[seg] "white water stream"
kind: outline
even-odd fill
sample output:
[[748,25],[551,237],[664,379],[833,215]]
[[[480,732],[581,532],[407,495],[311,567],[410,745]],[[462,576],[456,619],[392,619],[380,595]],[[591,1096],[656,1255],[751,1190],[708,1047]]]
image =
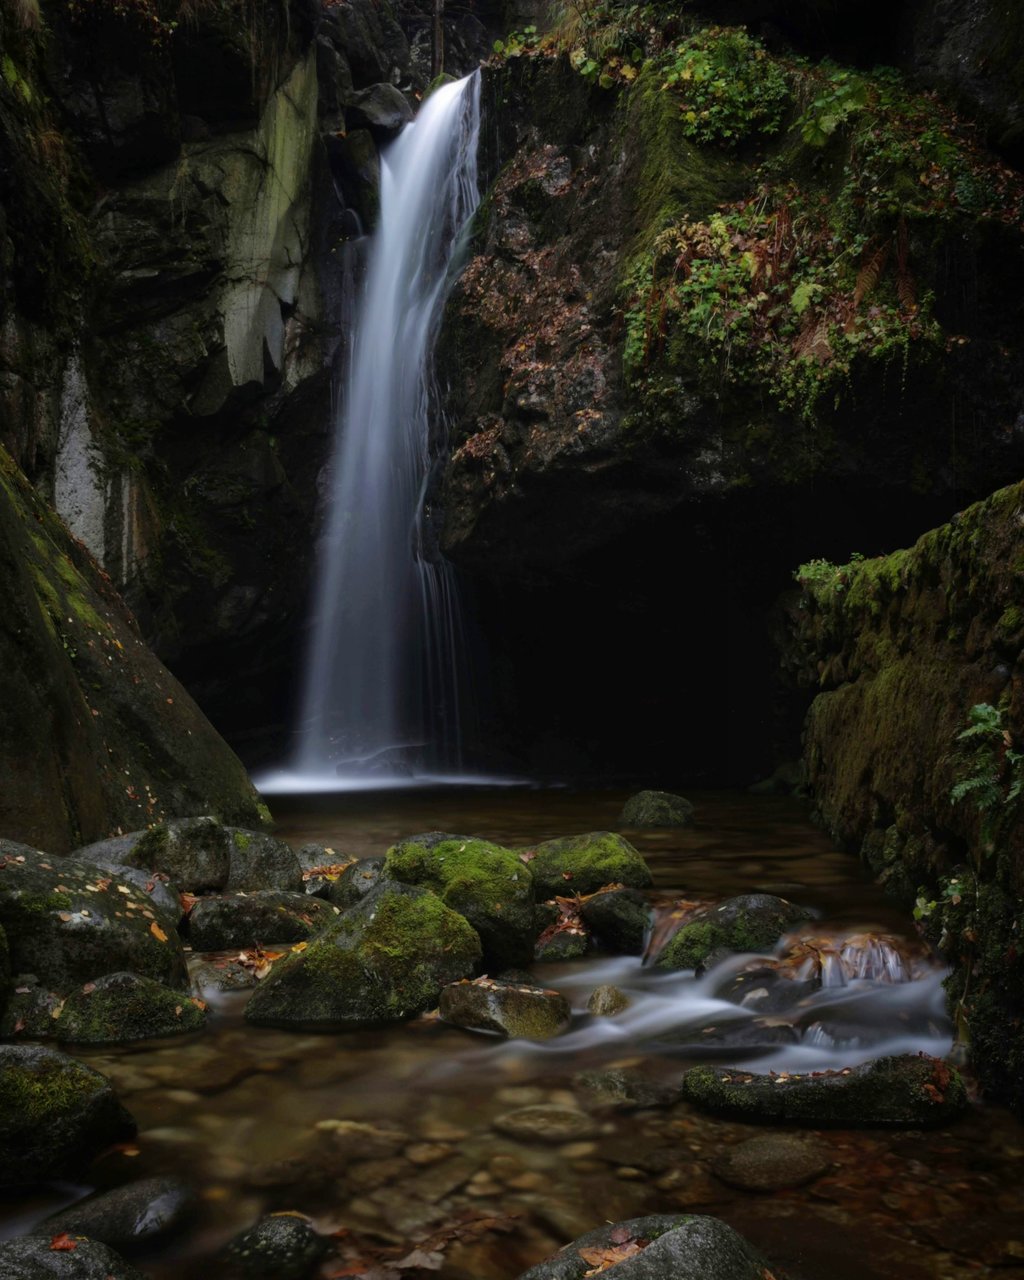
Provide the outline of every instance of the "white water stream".
[[289,769],[258,780],[262,791],[329,789],[347,785],[406,785],[417,776],[458,774],[466,665],[457,591],[452,572],[435,549],[425,503],[439,435],[432,411],[432,355],[455,260],[478,200],[476,157],[479,131],[479,74],[437,89],[381,158],[381,210],[359,308],[330,470],[329,510],[319,553],[313,624],[295,752]]

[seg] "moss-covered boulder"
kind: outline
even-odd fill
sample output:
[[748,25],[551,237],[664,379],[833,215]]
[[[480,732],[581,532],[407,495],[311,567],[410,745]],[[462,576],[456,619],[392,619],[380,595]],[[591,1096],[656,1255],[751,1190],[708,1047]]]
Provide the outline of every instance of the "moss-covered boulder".
[[426,889],[384,882],[311,942],[305,951],[281,963],[254,993],[245,1016],[253,1024],[339,1029],[401,1021],[434,1006],[444,985],[470,975],[482,956],[479,937],[466,920]]
[[560,962],[579,959],[585,956],[591,948],[591,937],[583,926],[570,928],[546,930],[537,939],[534,945],[533,960],[540,962]]
[[726,1223],[712,1217],[688,1215],[657,1215],[601,1226],[566,1245],[556,1255],[521,1274],[518,1280],[583,1280],[605,1256],[607,1251],[622,1258],[611,1269],[618,1280],[763,1280],[770,1272],[768,1261]]
[[499,982],[488,979],[478,979],[474,981],[462,981],[448,985],[441,992],[439,1008],[442,1020],[464,1028],[492,1032],[511,1038],[546,1040],[558,1035],[570,1025],[571,1012],[568,1002],[559,992],[534,986]]
[[592,934],[597,945],[602,949],[620,954],[637,955],[642,953],[651,920],[651,909],[643,895],[636,889],[608,889],[588,897],[580,904],[579,915]]
[[14,842],[0,840],[0,922],[7,935],[13,974],[35,974],[43,985],[64,994],[83,983],[113,972],[128,971],[174,987],[186,986],[186,967],[181,942],[174,930],[161,923],[151,900],[144,892],[85,862],[68,862]]
[[465,917],[480,936],[488,964],[511,965],[528,962],[533,951],[534,885],[530,868],[514,852],[480,839],[433,832],[408,838],[388,850],[382,874],[384,878],[429,887],[441,897],[445,904]]
[[384,857],[374,857],[359,860],[346,869],[336,880],[325,887],[324,896],[333,904],[345,910],[361,901],[379,883],[383,870],[385,861]]
[[339,909],[319,898],[304,894],[263,891],[245,895],[219,895],[203,897],[192,907],[187,920],[187,939],[195,951],[208,951],[277,943],[294,943],[312,938],[340,914]]
[[205,1010],[190,997],[148,979],[129,973],[113,973],[86,984],[69,994],[52,1032],[63,1042],[83,1044],[123,1043],[201,1031],[206,1021]]
[[592,893],[605,886],[615,884],[641,889],[650,887],[653,883],[650,871],[638,851],[617,833],[595,832],[551,840],[535,846],[529,861],[538,899],[546,899],[556,895],[583,894]]
[[683,1079],[683,1098],[704,1111],[750,1122],[805,1124],[811,1127],[928,1127],[944,1124],[957,1117],[967,1106],[967,1093],[958,1072],[940,1060],[922,1054],[890,1057],[839,1071],[807,1074],[754,1074],[731,1068],[700,1066],[688,1070]]
[[31,1236],[0,1243],[0,1272],[6,1280],[145,1280],[143,1274],[105,1244],[82,1237],[74,1238],[74,1247],[57,1252],[51,1247],[52,1233],[42,1236]]
[[131,1136],[136,1126],[104,1076],[64,1054],[42,1047],[1,1045],[0,1050],[0,1146],[4,1157],[0,1165],[0,1188],[19,1188],[46,1180],[80,1173],[94,1156],[106,1146]]
[[194,893],[222,890],[234,893],[274,889],[297,892],[303,891],[302,868],[293,850],[283,841],[263,832],[225,826],[212,817],[206,817],[170,822],[137,834],[123,858],[128,865],[166,874],[182,889]]
[[697,969],[713,951],[724,949],[735,952],[757,952],[771,949],[788,929],[809,918],[807,911],[781,898],[766,894],[749,894],[730,899],[716,906],[704,909],[679,929],[658,954],[655,962],[658,967],[669,969]]
[[695,808],[691,802],[682,796],[655,790],[645,790],[632,796],[626,801],[619,818],[620,825],[629,828],[660,827],[687,827],[693,825]]

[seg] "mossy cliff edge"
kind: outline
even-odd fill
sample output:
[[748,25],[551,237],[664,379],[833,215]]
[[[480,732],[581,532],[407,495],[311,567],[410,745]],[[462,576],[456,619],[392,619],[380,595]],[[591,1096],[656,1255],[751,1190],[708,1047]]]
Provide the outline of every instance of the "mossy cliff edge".
[[810,788],[823,825],[842,846],[858,852],[886,887],[914,912],[953,968],[947,984],[949,1001],[985,1086],[993,1096],[1024,1108],[1024,826],[1021,802],[1024,709],[1024,484],[1017,483],[970,507],[902,552],[843,565],[812,561],[799,570],[800,595],[787,606],[784,663],[792,680],[815,695],[806,718],[804,750]]

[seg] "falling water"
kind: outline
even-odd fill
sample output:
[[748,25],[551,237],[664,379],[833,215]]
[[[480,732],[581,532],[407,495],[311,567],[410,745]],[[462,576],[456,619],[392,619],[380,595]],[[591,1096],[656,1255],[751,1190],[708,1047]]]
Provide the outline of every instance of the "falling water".
[[463,660],[459,606],[451,571],[432,546],[425,500],[435,451],[431,428],[432,354],[457,250],[478,202],[476,159],[479,128],[479,75],[437,89],[382,157],[380,222],[368,263],[330,471],[329,515],[318,562],[316,613],[306,671],[296,764],[299,775],[349,774],[400,775],[425,769],[435,772],[457,768]]

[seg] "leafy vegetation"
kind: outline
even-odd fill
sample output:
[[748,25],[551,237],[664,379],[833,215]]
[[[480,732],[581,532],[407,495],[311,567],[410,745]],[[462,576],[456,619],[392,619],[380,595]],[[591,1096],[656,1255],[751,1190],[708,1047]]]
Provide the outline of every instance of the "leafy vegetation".
[[1002,824],[1012,816],[1014,804],[1024,792],[1024,753],[1015,749],[1012,736],[1004,721],[1004,710],[987,703],[979,703],[970,709],[968,726],[957,735],[958,751],[962,773],[949,792],[952,804],[970,802],[981,817],[981,854],[986,857],[992,853]]

